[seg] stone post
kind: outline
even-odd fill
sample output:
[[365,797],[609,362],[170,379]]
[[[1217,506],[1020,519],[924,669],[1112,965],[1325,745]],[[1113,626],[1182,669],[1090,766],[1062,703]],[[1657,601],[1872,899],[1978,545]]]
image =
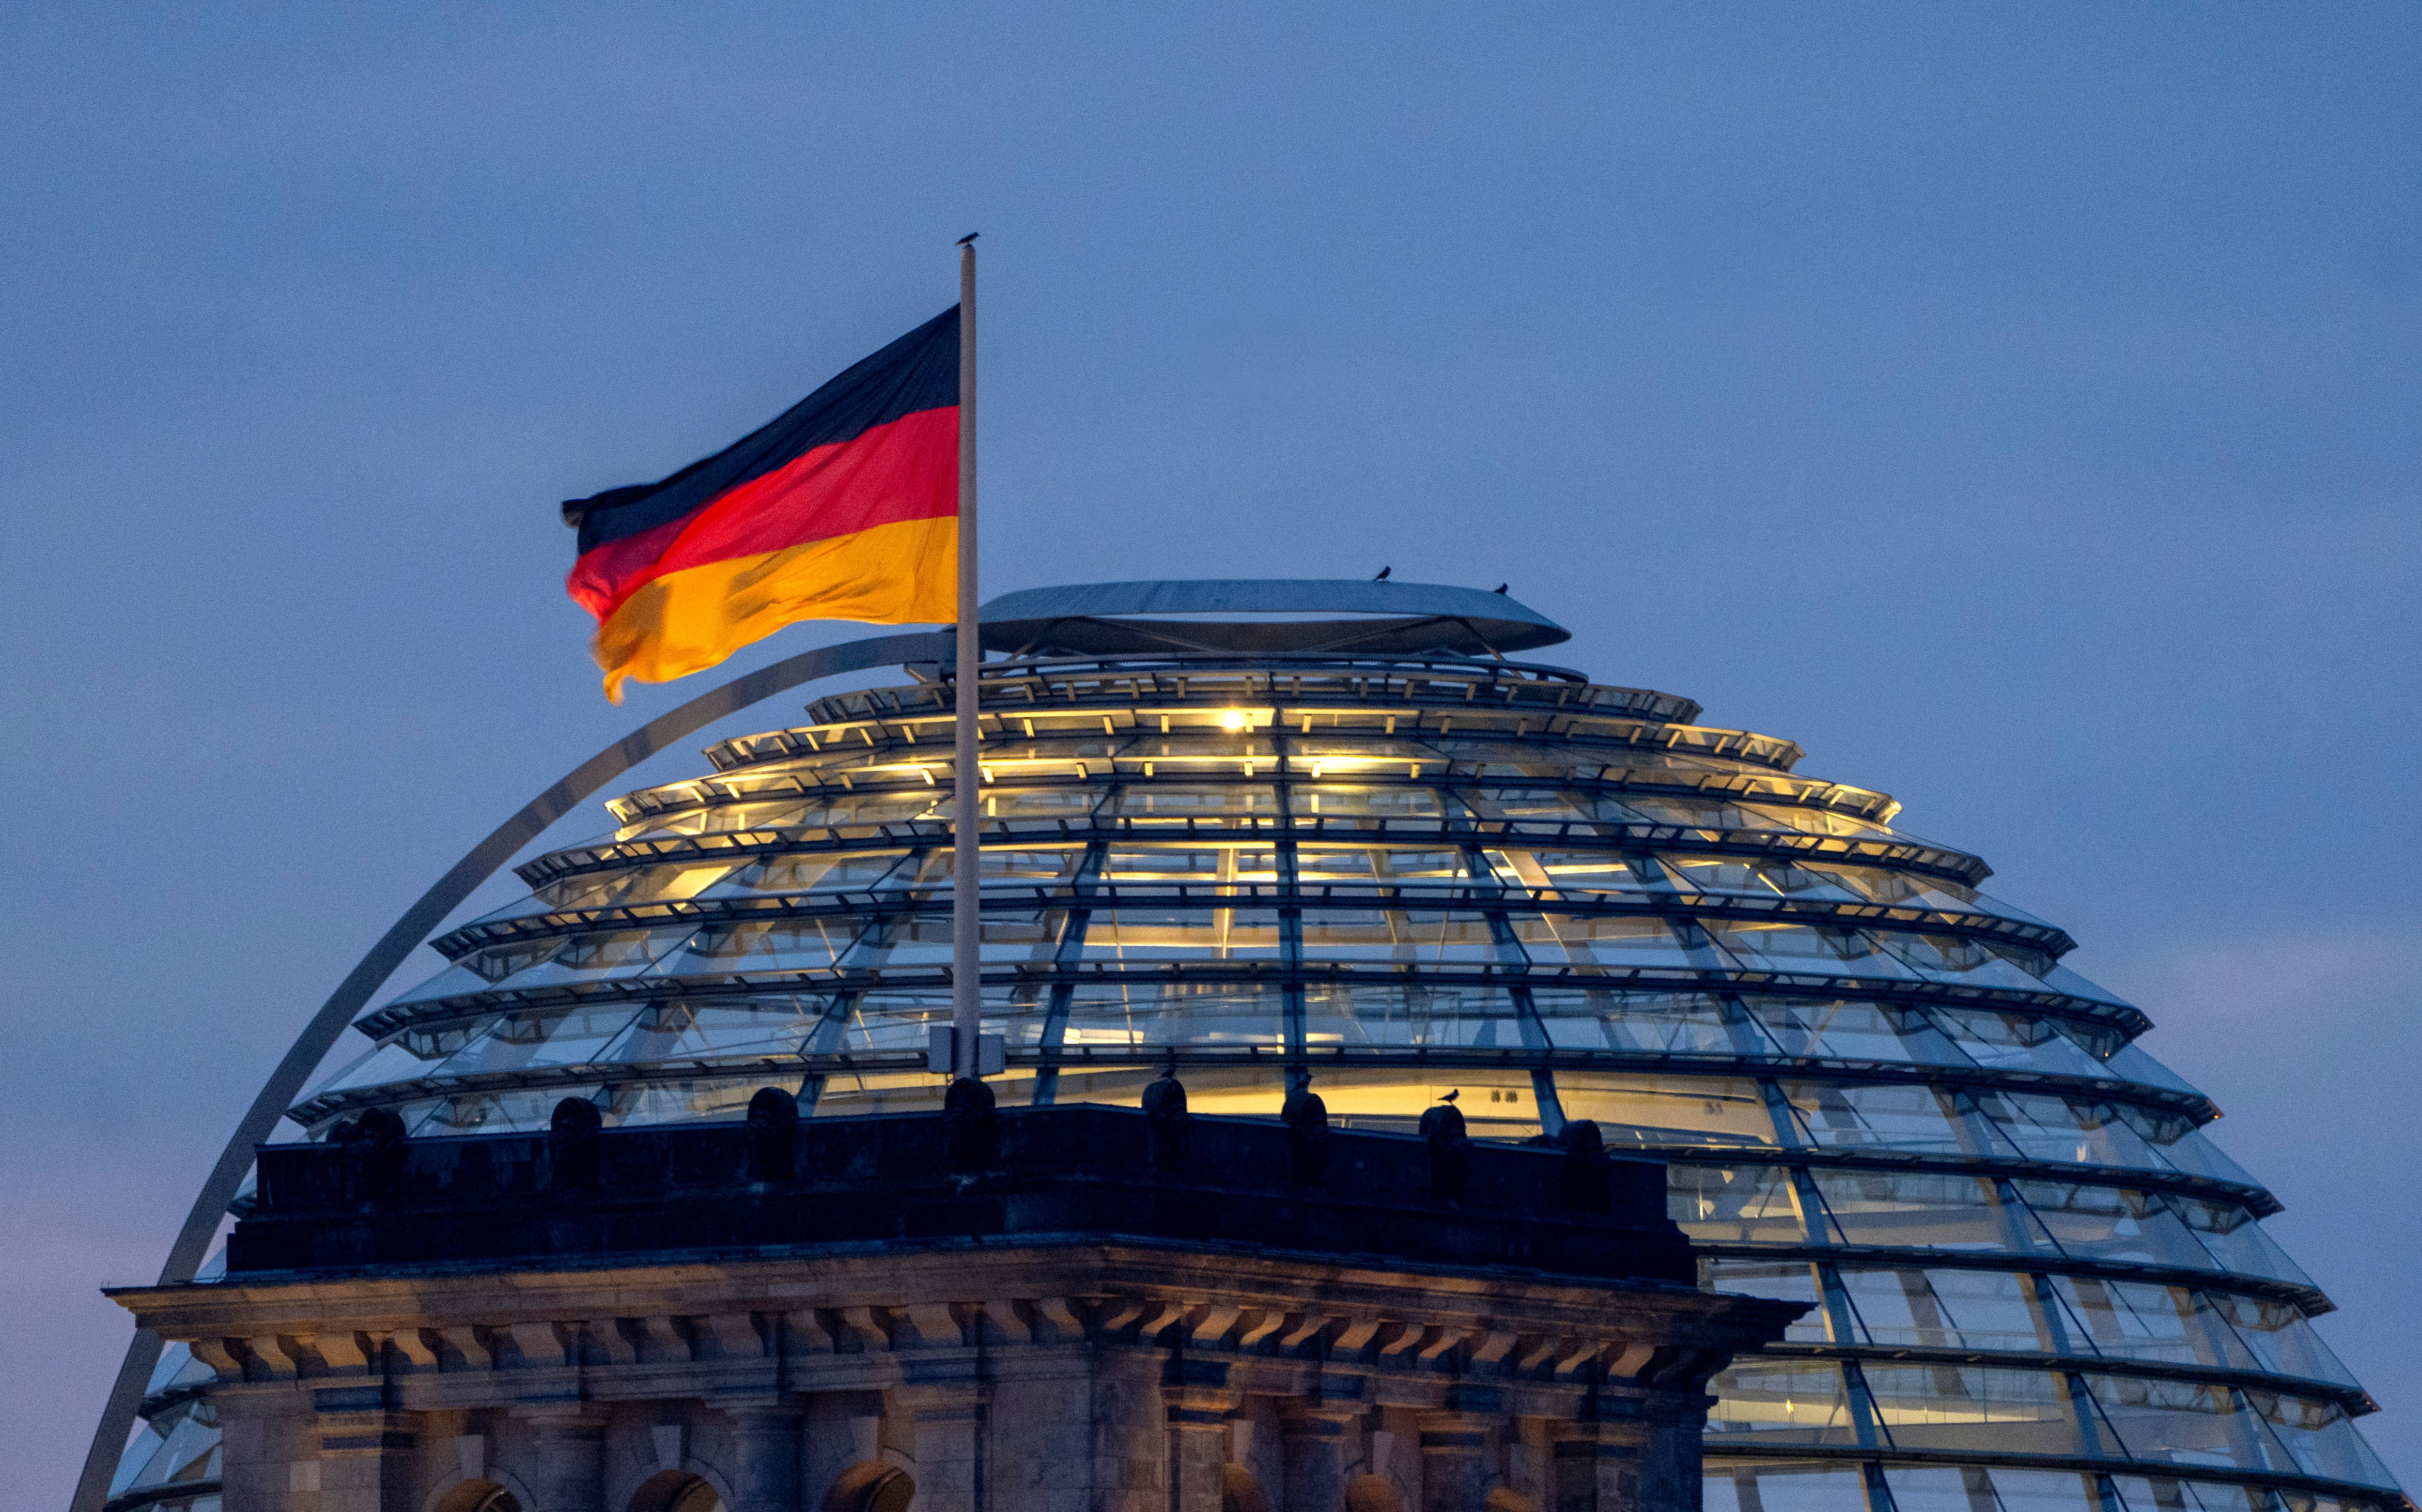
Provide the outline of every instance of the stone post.
[[1650,1436],[1648,1426],[1637,1422],[1611,1421],[1558,1424],[1553,1432],[1551,1481],[1554,1500],[1551,1512],[1649,1512],[1644,1498],[1644,1453]]
[[730,1405],[724,1410],[732,1425],[731,1504],[727,1512],[798,1512],[800,1492],[799,1480],[801,1408],[778,1404]]
[[1241,1394],[1207,1386],[1172,1386],[1163,1388],[1169,1431],[1171,1512],[1222,1512],[1228,1436],[1227,1418],[1241,1403]]
[[533,1490],[540,1504],[535,1512],[605,1512],[603,1451],[606,1412],[590,1404],[569,1403],[523,1409],[516,1414],[532,1424],[536,1440]]
[[1702,1395],[1676,1397],[1659,1395],[1642,1405],[1643,1426],[1647,1434],[1643,1455],[1642,1495],[1652,1504],[1700,1507],[1703,1496],[1703,1435],[1706,1410],[1714,1399]]
[[1291,1403],[1282,1420],[1284,1473],[1283,1512],[1343,1512],[1348,1460],[1348,1433],[1353,1424],[1364,1414],[1361,1407],[1314,1402]]
[[985,1394],[983,1384],[971,1378],[899,1387],[895,1398],[912,1414],[916,1438],[916,1504],[920,1512],[984,1512],[983,1441]]
[[1480,1512],[1493,1467],[1497,1419],[1471,1413],[1439,1411],[1423,1414],[1420,1420],[1422,1512]]
[[317,1413],[318,1455],[316,1460],[296,1462],[293,1490],[317,1491],[318,1512],[406,1512],[411,1489],[412,1453],[417,1441],[417,1415],[383,1410],[321,1410]]

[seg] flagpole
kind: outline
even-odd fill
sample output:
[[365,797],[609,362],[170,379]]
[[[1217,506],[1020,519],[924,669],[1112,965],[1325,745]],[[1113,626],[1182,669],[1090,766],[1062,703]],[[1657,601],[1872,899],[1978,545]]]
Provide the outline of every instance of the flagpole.
[[976,457],[977,358],[975,234],[960,240],[960,328],[958,517],[958,601],[955,632],[955,726],[952,954],[952,1014],[955,1077],[978,1078],[981,1026],[979,676],[982,653],[978,617],[978,530]]

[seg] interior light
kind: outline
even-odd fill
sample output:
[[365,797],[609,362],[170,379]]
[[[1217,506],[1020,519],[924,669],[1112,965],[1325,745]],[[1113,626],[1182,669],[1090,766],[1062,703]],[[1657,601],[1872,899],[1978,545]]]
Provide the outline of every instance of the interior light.
[[1223,713],[1220,722],[1223,730],[1230,732],[1237,732],[1245,729],[1248,723],[1248,716],[1241,710],[1230,710]]

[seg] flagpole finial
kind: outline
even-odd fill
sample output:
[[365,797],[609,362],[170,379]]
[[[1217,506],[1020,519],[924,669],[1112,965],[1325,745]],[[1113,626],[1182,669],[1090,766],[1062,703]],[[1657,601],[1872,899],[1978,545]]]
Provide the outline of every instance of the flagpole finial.
[[959,239],[957,244],[961,246],[967,245],[977,239],[981,232],[970,232]]

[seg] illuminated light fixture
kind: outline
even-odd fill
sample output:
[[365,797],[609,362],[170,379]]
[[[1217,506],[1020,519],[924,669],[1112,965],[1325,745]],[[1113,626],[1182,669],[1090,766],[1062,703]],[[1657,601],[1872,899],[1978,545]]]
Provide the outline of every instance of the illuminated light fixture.
[[1238,732],[1247,728],[1250,717],[1242,710],[1230,710],[1223,713],[1220,719],[1221,729],[1230,732]]

